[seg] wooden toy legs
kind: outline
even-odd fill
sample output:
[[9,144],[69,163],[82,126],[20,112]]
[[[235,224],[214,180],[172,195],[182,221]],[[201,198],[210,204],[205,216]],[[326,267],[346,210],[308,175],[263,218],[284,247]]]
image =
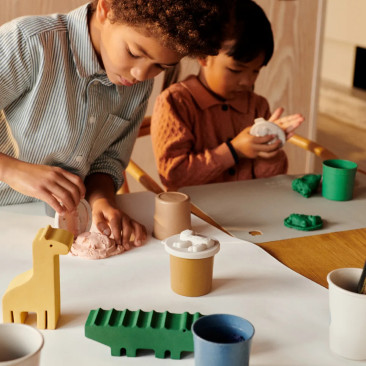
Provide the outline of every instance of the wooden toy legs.
[[[48,311],[41,311],[36,313],[37,317],[37,329],[56,329],[57,321],[58,317],[52,312]],[[15,311],[8,309],[4,305],[3,310],[3,323],[25,323],[28,313],[29,312]]]
[[24,323],[28,313],[26,312],[13,312],[12,310],[8,309],[4,306],[3,307],[3,322],[6,323]]

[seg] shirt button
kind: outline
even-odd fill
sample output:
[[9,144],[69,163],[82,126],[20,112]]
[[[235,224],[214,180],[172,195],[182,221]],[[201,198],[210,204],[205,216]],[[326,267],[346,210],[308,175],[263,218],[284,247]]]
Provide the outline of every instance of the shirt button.
[[229,171],[229,175],[235,175],[236,171],[235,168],[229,168],[228,173]]
[[228,109],[228,105],[227,104],[223,104],[222,106],[222,110],[225,111],[229,110]]
[[79,156],[76,156],[75,160],[79,163],[81,163],[83,160],[83,156],[81,155],[77,155]]
[[90,124],[94,124],[96,121],[96,117],[94,116],[90,116],[89,118],[89,122]]
[[228,171],[229,175],[233,176],[237,173],[236,172],[235,168],[229,168]]

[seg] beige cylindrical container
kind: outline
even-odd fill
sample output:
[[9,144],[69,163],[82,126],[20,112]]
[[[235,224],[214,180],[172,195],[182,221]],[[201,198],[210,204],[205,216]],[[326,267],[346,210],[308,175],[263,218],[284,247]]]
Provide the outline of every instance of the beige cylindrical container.
[[175,235],[164,240],[165,248],[170,255],[170,271],[171,289],[177,294],[190,297],[195,297],[205,295],[211,291],[212,286],[214,259],[215,254],[219,251],[220,247],[219,242],[215,241],[215,244],[210,248],[196,252],[192,252],[187,248],[178,248],[173,245],[180,240],[180,235]]
[[187,229],[191,229],[191,220],[190,199],[188,195],[180,192],[162,192],[155,197],[154,227],[153,234],[155,238],[162,240]]

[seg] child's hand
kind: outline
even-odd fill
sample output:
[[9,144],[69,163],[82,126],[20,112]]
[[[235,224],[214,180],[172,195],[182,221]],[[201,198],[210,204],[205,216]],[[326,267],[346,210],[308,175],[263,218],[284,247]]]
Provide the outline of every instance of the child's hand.
[[141,246],[148,236],[144,226],[132,219],[118,208],[115,202],[105,198],[99,198],[94,201],[92,208],[93,216],[93,221],[100,232],[108,236],[112,234],[117,244],[122,244],[125,250],[130,249],[130,239],[136,247]]
[[39,199],[47,203],[57,212],[62,215],[65,212],[70,212],[75,210],[80,201],[85,195],[85,187],[81,178],[61,168],[44,165],[31,164],[15,159],[6,156],[2,156],[2,180],[15,190],[25,195]]
[[269,121],[274,123],[281,127],[284,131],[286,135],[286,139],[290,138],[294,135],[294,131],[303,123],[304,119],[304,117],[300,114],[295,114],[287,116],[280,118],[284,110],[283,108],[277,108],[269,119]]
[[240,158],[249,158],[254,159],[259,156],[265,158],[270,158],[276,155],[278,151],[281,147],[281,142],[278,138],[274,143],[267,144],[277,136],[275,135],[269,135],[261,137],[251,135],[250,132],[251,126],[241,131],[236,137],[232,139],[231,143]]

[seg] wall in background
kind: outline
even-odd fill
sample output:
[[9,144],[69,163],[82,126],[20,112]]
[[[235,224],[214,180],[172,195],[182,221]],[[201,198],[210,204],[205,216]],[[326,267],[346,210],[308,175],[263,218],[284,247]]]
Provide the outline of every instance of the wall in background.
[[[316,124],[318,105],[318,86],[323,29],[325,0],[255,0],[263,8],[271,22],[275,41],[275,53],[268,65],[261,72],[256,83],[255,91],[267,98],[270,104],[272,111],[281,106],[285,108],[285,114],[302,113],[306,120],[297,131],[298,134],[313,140],[316,134]],[[299,174],[313,171],[314,155],[290,144],[286,144],[285,149],[289,158],[289,174]]]
[[353,74],[355,58],[355,50],[357,45],[366,48],[366,23],[365,19],[366,13],[366,0],[328,0],[326,8],[325,26],[321,75],[322,80],[335,83],[348,88],[352,87],[353,83]]
[[356,46],[366,48],[366,24],[365,20],[366,12],[366,0],[327,0],[324,35],[321,70],[321,82],[319,104],[319,112],[341,122],[349,124],[358,128],[366,129],[366,91],[359,89],[353,88],[354,68],[355,64]]
[[34,15],[56,13],[56,12],[61,13],[68,12],[71,10],[88,2],[87,0],[0,0],[0,5],[1,9],[0,16],[0,24],[20,16],[27,15]]

